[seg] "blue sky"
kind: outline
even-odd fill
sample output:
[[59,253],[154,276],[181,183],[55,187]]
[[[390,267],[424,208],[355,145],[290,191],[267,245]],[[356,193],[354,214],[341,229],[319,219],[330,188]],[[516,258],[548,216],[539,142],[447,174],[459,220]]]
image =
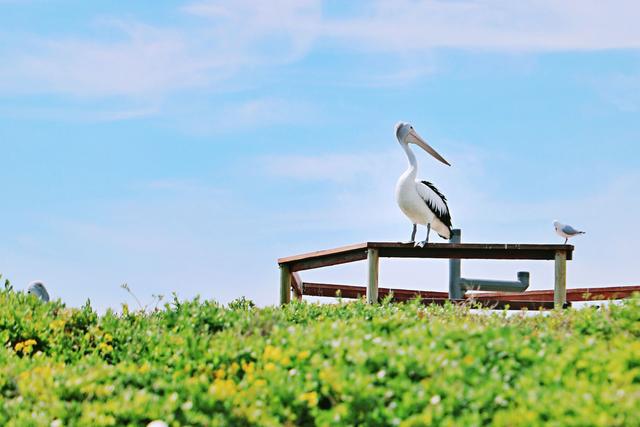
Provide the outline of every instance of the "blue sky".
[[[277,257],[369,240],[406,240],[411,227],[394,203],[393,187],[407,164],[392,131],[398,120],[407,120],[454,165],[448,169],[419,153],[420,177],[434,181],[449,198],[454,225],[462,228],[464,241],[501,242],[559,242],[550,225],[555,218],[585,229],[569,268],[569,287],[632,284],[639,280],[633,249],[640,236],[635,224],[640,212],[640,26],[640,6],[634,1],[418,1],[233,1],[107,2],[0,0],[0,188],[2,192],[0,271],[20,289],[33,279],[43,279],[53,295],[77,306],[88,298],[101,310],[129,300],[119,286],[126,281],[145,302],[154,294],[207,297],[227,302],[243,294],[264,306],[278,301]],[[446,289],[446,262],[383,261],[381,285]],[[532,288],[551,288],[552,266],[546,262],[463,262],[463,275],[510,279],[521,269],[532,271]],[[357,264],[302,274],[304,279],[363,283],[365,267]]]

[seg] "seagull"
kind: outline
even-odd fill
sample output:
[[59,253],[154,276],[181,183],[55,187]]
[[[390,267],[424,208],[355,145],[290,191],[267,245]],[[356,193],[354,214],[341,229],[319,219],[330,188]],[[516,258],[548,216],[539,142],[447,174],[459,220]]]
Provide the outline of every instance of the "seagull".
[[574,229],[571,225],[567,225],[563,224],[556,220],[553,223],[556,233],[561,236],[565,238],[564,244],[567,244],[569,238],[574,237],[578,235],[585,234],[585,232]]
[[50,299],[49,295],[44,285],[41,281],[34,281],[29,284],[28,288],[27,293],[34,295],[43,301],[48,302]]
[[[405,122],[399,122],[395,127],[396,136],[409,161],[409,167],[400,177],[396,185],[395,193],[397,202],[401,210],[409,219],[413,225],[410,242],[415,243],[416,247],[423,247],[428,244],[430,232],[432,228],[444,239],[451,239],[451,217],[445,196],[430,182],[416,180],[417,170],[417,159],[408,144],[414,144],[420,147],[439,161],[449,166],[448,162],[421,138],[410,124]],[[418,224],[427,226],[427,235],[424,241],[416,243],[414,242]]]

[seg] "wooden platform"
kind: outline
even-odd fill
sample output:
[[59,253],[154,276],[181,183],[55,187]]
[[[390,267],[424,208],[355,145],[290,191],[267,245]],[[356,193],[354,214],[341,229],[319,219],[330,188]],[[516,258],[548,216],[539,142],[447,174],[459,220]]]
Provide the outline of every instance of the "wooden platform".
[[[419,297],[424,304],[433,304],[442,305],[449,301],[459,304],[476,304],[480,306],[495,309],[501,309],[519,310],[525,308],[530,310],[547,309],[552,309],[554,305],[553,299],[541,301],[531,300],[514,300],[518,297],[512,294],[511,299],[497,299],[493,300],[490,298],[474,299],[450,300],[447,292],[394,289],[384,288],[379,288],[379,299],[385,298],[391,293],[393,302],[406,302]],[[349,299],[360,298],[366,295],[366,287],[362,286],[330,284],[312,283],[303,282],[302,287],[302,295],[325,297],[338,297]]]
[[390,242],[367,242],[277,259],[279,265],[287,265],[292,272],[305,270],[347,263],[367,259],[368,249],[377,250],[379,257],[401,258],[489,259],[536,260],[554,260],[558,251],[566,252],[566,259],[571,260],[574,247],[570,245],[505,244],[443,243],[430,243],[426,248],[416,248],[413,244]]
[[[421,291],[412,291],[397,289],[378,288],[378,278],[379,258],[431,258],[455,260],[464,259],[519,260],[553,260],[555,264],[555,284],[551,303],[547,298],[538,300],[532,298],[528,299],[516,300],[514,294],[510,294],[513,299],[501,294],[492,299],[489,292],[477,300],[483,304],[500,309],[506,305],[513,307],[543,308],[560,307],[566,306],[566,261],[572,259],[574,246],[570,245],[480,243],[431,243],[425,248],[415,248],[413,244],[394,242],[366,242],[357,244],[277,259],[281,272],[281,304],[289,303],[292,289],[298,299],[304,295],[335,296],[338,290],[344,298],[366,295],[368,303],[375,303],[390,292],[394,293],[394,300],[407,300],[413,298],[418,292],[423,301],[433,303],[443,303],[450,296],[444,292]],[[303,282],[298,272],[306,270],[353,262],[363,260],[368,260],[368,278],[366,287],[358,287],[346,285],[334,285]]]
[[[517,310],[525,307],[529,309],[546,309],[553,308],[554,296],[554,290],[536,290],[519,293],[493,292],[469,292],[465,294],[464,301],[473,300],[484,306],[502,309],[508,305],[510,309]],[[631,297],[635,293],[640,293],[640,285],[623,286],[580,288],[567,289],[567,303],[593,301],[617,300]],[[308,282],[302,282],[301,291],[303,295],[323,297],[339,297],[347,299],[361,298],[366,295],[366,287],[361,285],[331,284]],[[430,291],[384,288],[379,288],[379,299],[383,299],[392,293],[392,301],[399,302],[405,302],[420,297],[426,303],[432,303],[441,304],[448,299],[448,293],[441,291]],[[463,300],[453,300],[461,303]]]
[[[596,301],[625,299],[630,297],[635,293],[640,293],[640,285],[631,285],[629,286],[595,287],[567,289],[567,301],[574,302]],[[535,301],[553,301],[553,290],[535,290],[533,291],[527,291],[516,295],[509,293],[488,292],[470,293],[466,295],[475,299],[504,300],[510,300],[516,298],[520,300]]]

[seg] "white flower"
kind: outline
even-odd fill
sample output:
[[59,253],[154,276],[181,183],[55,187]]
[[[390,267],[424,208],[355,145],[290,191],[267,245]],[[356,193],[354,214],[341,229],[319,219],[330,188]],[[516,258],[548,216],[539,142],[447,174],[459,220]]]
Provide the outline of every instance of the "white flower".
[[432,405],[436,405],[440,403],[441,399],[442,398],[438,395],[435,395],[431,397],[430,402]]

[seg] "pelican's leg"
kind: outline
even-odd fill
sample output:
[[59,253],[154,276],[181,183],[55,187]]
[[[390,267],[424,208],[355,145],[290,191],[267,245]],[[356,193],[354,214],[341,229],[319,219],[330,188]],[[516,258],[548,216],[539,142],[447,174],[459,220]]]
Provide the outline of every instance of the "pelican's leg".
[[424,247],[428,244],[431,226],[429,222],[427,225],[427,235],[425,240],[421,242],[416,243],[415,246],[423,248]]
[[413,227],[411,237],[409,243],[414,243],[415,241],[415,237],[417,230],[417,224],[413,224]]
[[564,244],[566,245],[568,241],[568,238],[565,238],[565,240]]

